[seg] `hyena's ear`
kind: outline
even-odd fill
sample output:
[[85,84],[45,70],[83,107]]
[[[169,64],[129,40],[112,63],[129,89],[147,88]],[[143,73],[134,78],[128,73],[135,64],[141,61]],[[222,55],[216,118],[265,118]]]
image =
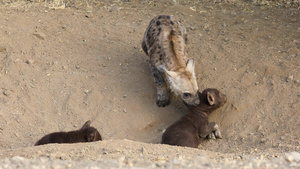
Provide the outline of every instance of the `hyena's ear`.
[[90,127],[91,121],[89,119],[82,127],[81,129],[87,128]]
[[194,59],[193,58],[189,58],[187,61],[186,70],[192,73],[194,73],[194,67],[195,63],[194,65]]
[[213,95],[209,92],[207,92],[207,98],[208,102],[211,106],[215,104],[215,99]]
[[166,74],[172,78],[174,78],[178,75],[177,72],[165,70]]

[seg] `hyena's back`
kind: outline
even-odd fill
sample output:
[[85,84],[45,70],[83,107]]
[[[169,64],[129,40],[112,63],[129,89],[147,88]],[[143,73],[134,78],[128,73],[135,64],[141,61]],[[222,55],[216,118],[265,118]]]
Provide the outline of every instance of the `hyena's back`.
[[187,36],[185,28],[181,24],[181,23],[176,20],[171,16],[165,15],[160,15],[152,19],[145,33],[143,38],[142,47],[144,51],[150,58],[150,62],[154,65],[159,68],[159,66],[164,65],[169,70],[175,70],[181,67],[185,67],[187,59],[186,48],[185,50],[187,40]]

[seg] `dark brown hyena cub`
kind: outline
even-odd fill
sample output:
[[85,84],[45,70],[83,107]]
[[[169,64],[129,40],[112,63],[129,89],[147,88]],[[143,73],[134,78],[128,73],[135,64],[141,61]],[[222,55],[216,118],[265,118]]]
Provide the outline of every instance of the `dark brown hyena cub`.
[[166,144],[173,145],[190,147],[197,148],[203,138],[210,137],[222,138],[221,133],[218,126],[215,122],[208,122],[208,115],[213,111],[218,108],[222,106],[226,103],[226,96],[220,92],[216,89],[207,89],[200,93],[199,92],[200,105],[196,106],[188,106],[189,112],[185,115],[179,120],[167,128],[165,132],[162,137],[162,144]]
[[90,142],[102,140],[102,138],[100,134],[95,127],[90,127],[91,121],[87,121],[82,127],[81,129],[75,131],[65,132],[57,132],[51,133],[41,138],[35,145],[35,146],[52,143],[71,143],[86,142]]

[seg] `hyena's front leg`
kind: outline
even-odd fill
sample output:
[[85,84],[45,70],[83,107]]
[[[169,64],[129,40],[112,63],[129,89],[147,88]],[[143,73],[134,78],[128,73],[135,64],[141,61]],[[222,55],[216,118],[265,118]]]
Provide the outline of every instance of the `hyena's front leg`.
[[163,73],[158,70],[154,65],[150,64],[152,74],[154,78],[155,83],[157,90],[157,96],[156,103],[158,107],[164,107],[168,105],[169,103],[169,98],[168,94],[167,87],[165,80],[163,76]]

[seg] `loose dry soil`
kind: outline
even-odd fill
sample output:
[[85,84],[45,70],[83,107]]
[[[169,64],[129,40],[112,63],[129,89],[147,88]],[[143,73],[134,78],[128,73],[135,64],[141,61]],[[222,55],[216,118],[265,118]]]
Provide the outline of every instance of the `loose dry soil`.
[[[0,2],[0,81],[0,164],[0,168],[23,168],[27,165],[39,168],[98,168],[190,168],[271,168],[300,167],[300,159],[297,163],[297,155],[291,159],[284,153],[300,151],[300,12],[298,7],[285,7],[273,4],[255,5],[249,2],[229,3],[206,1],[132,1],[96,1],[86,4],[87,1],[36,3],[27,1],[11,3]],[[210,120],[219,123],[222,133],[223,139],[205,141],[196,149],[178,147],[159,144],[164,130],[188,111],[180,99],[173,95],[169,106],[161,109],[155,105],[156,92],[155,85],[148,66],[148,58],[141,49],[141,42],[143,34],[151,19],[160,14],[173,15],[182,21],[188,32],[188,55],[196,60],[196,72],[199,89],[216,88],[227,95],[228,103],[211,115]],[[100,142],[58,145],[56,144],[34,147],[34,143],[44,135],[52,132],[76,130],[88,120],[92,120],[92,125],[98,129],[104,140]]]

